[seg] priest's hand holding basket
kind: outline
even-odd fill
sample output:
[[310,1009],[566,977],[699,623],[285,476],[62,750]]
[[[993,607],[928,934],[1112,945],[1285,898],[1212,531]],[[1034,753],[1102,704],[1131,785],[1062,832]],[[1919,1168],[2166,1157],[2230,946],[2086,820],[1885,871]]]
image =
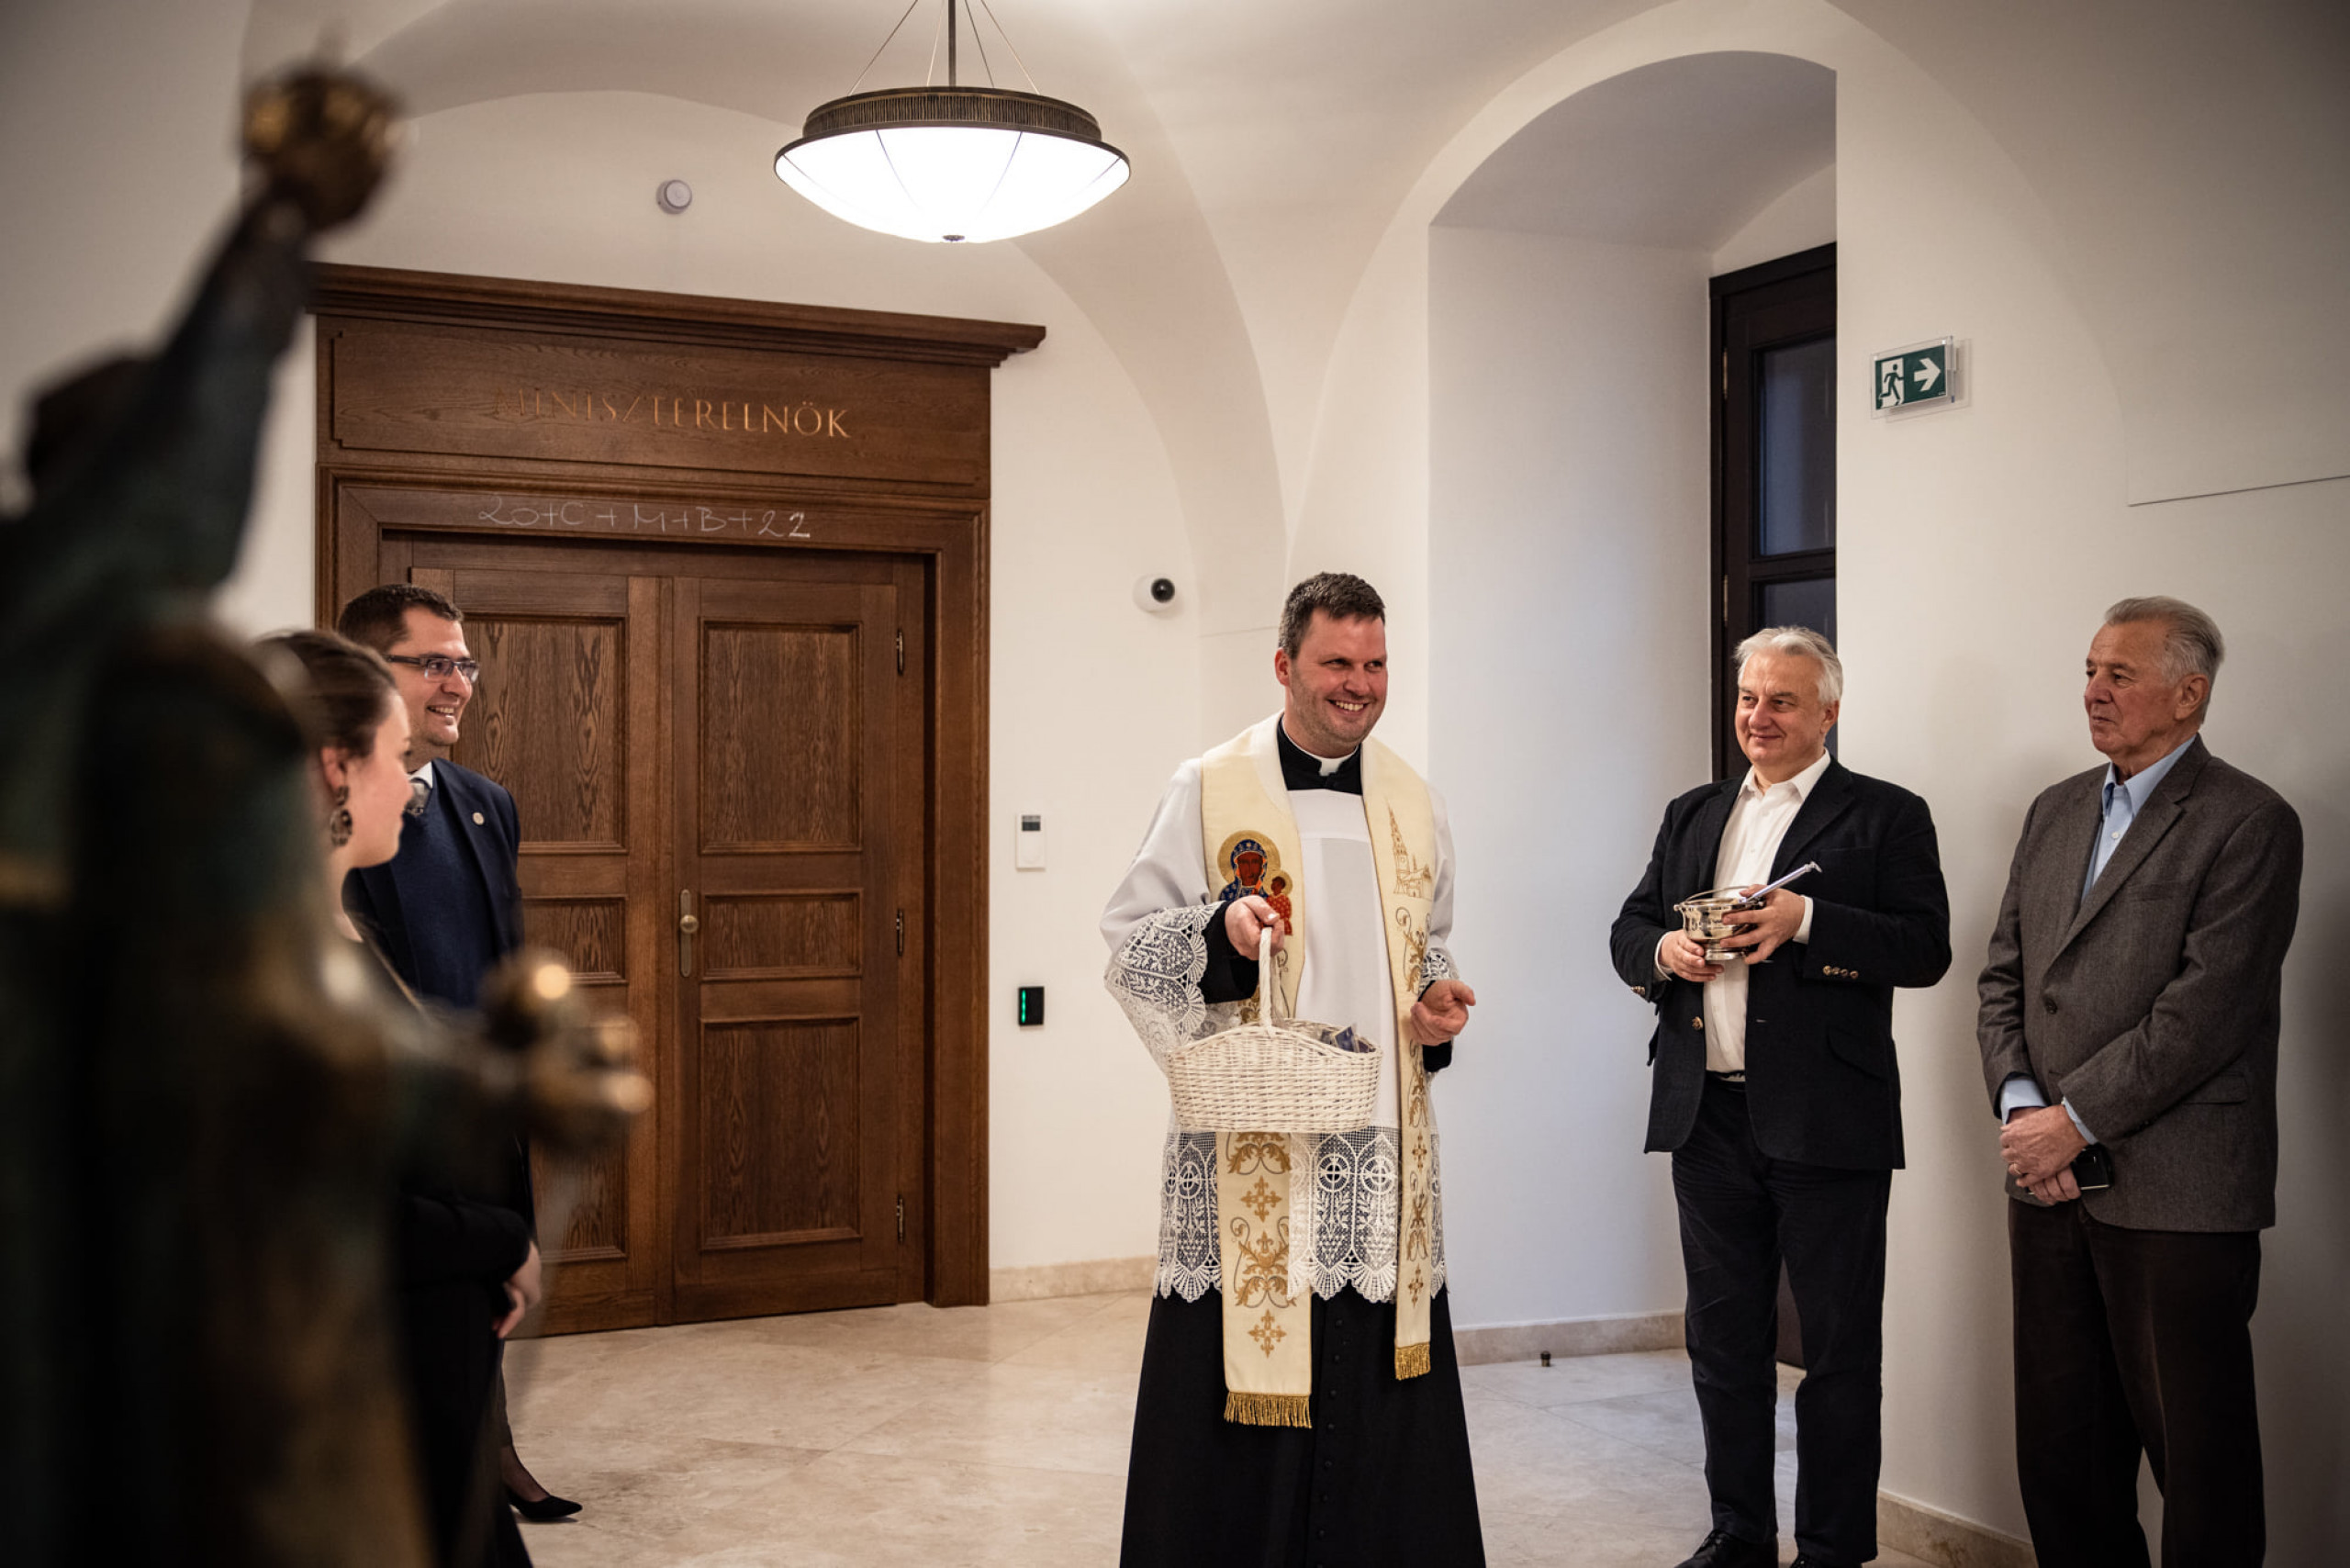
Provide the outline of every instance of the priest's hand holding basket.
[[1267,1132],[1308,1134],[1353,1132],[1370,1125],[1378,1097],[1380,1058],[1376,1046],[1350,1028],[1280,1016],[1283,992],[1276,973],[1289,959],[1281,945],[1281,919],[1261,898],[1237,900],[1225,917],[1237,949],[1260,955],[1257,1018],[1175,1049],[1166,1059],[1177,1123],[1189,1131]]

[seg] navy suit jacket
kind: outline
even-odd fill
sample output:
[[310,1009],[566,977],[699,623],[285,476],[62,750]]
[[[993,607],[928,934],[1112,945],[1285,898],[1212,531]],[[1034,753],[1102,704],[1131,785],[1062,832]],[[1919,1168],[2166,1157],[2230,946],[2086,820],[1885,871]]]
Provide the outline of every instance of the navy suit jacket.
[[402,823],[402,853],[380,866],[352,871],[342,891],[346,909],[371,930],[395,970],[418,993],[444,1003],[474,996],[483,973],[520,946],[523,932],[518,875],[519,818],[509,791],[482,776],[442,758],[432,763],[437,794],[427,812],[440,812],[443,790],[463,833],[464,856],[480,878],[490,914],[487,924],[464,935],[462,950],[481,955],[472,974],[420,973],[416,945],[410,940],[409,920],[479,919],[474,902],[426,885],[419,858],[405,852],[413,836],[425,830],[426,819],[411,817]]
[[[1891,1023],[1893,988],[1933,985],[1950,965],[1947,900],[1930,811],[1919,796],[1830,762],[1785,833],[1772,868],[1772,879],[1811,859],[1822,868],[1796,887],[1815,901],[1809,942],[1786,944],[1749,973],[1746,1065],[1747,1101],[1758,1148],[1771,1158],[1843,1169],[1895,1169],[1904,1164],[1898,1075]],[[1668,807],[1643,879],[1624,904],[1611,932],[1612,963],[1625,982],[1656,1007],[1648,1149],[1675,1150],[1688,1138],[1706,1081],[1703,987],[1676,978],[1657,980],[1653,956],[1662,935],[1683,924],[1672,905],[1713,887],[1722,834],[1745,774],[1687,792]]]

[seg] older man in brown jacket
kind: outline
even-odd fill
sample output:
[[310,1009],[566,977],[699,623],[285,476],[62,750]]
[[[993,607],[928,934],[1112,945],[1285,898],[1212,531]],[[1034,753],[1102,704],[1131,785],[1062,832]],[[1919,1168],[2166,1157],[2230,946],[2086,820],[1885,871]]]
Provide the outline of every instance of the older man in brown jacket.
[[2118,602],[2090,646],[2086,699],[2092,743],[2109,764],[2052,786],[2029,809],[1980,983],[1979,1044],[2016,1201],[2009,1206],[2019,1473],[2041,1568],[2147,1564],[2134,1487],[2142,1450],[2164,1493],[2163,1564],[2258,1564],[2265,1550],[2265,1518],[2249,1323],[2257,1298],[2261,1230],[2274,1224],[2280,971],[2296,921],[2303,840],[2298,816],[2274,790],[2210,755],[2199,734],[2224,645],[2210,616],[2175,599]]

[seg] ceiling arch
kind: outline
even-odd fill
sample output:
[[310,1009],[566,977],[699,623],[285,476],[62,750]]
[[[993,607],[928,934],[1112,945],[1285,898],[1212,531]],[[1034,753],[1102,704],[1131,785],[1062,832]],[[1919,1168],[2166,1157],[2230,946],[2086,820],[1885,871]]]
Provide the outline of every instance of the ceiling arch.
[[1434,219],[1440,225],[1552,234],[1629,245],[1713,251],[1786,190],[1833,163],[1835,153],[1835,73],[1813,62],[1750,50],[1684,55],[1626,72],[1583,88],[1532,119],[1489,155],[1447,199]]

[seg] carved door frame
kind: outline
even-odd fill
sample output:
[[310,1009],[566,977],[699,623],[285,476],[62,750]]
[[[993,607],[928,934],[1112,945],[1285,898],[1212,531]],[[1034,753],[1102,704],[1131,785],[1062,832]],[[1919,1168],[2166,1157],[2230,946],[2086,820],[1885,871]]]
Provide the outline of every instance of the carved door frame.
[[[925,1043],[925,1301],[944,1306],[988,1300],[988,398],[991,367],[1044,338],[1034,326],[374,268],[322,266],[311,310],[318,319],[317,609],[321,625],[352,595],[377,582],[386,529],[491,537],[635,537],[658,544],[883,554],[921,561],[929,596],[921,651],[931,660],[926,721],[929,903],[922,937],[931,1036]],[[579,374],[551,406],[529,383],[545,366],[607,366],[602,387]],[[812,393],[776,409],[767,383]],[[672,509],[661,498],[680,493],[699,504]],[[486,491],[485,471],[507,487]]]

